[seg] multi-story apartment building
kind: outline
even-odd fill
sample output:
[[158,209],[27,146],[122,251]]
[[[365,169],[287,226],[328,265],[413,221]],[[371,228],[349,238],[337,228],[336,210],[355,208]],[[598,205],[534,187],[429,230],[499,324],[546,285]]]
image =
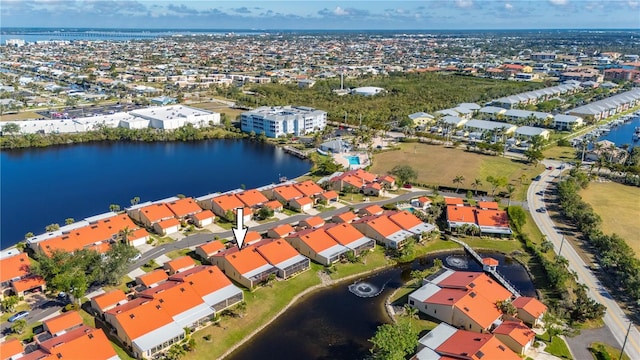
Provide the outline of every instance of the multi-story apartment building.
[[325,128],[327,120],[327,112],[308,107],[298,106],[284,106],[280,107],[261,107],[241,114],[241,129],[245,132],[253,132],[256,134],[263,134],[268,137],[275,138],[289,134],[299,136],[321,130]]

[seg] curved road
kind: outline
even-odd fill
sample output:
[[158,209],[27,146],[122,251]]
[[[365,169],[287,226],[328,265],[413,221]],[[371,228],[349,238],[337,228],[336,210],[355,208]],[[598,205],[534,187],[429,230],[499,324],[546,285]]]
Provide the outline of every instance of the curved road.
[[[589,269],[589,264],[585,263],[569,241],[564,241],[561,254],[569,261],[569,269],[577,273],[579,281],[588,287],[587,292],[589,296],[607,307],[604,322],[618,342],[617,346],[622,347],[630,321],[616,302],[599,280]],[[538,209],[545,206],[544,197],[535,193],[545,191],[554,178],[560,176],[561,170],[556,169],[562,164],[558,161],[544,160],[545,167],[553,166],[555,170],[545,170],[541,175],[541,180],[531,183],[527,193],[527,199],[531,209]],[[555,225],[547,212],[542,213],[535,211],[531,211],[532,217],[541,231],[554,245],[554,251],[559,252],[563,236],[557,232]],[[625,347],[625,353],[632,359],[640,359],[640,333],[635,326],[632,326]]]

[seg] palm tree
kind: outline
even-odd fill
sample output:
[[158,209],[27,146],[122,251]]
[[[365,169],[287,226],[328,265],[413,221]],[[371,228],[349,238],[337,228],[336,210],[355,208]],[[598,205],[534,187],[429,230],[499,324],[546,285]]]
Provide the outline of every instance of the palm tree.
[[456,189],[456,193],[458,192],[460,184],[464,183],[465,178],[461,175],[457,175],[453,180],[453,183],[456,184],[457,184]]
[[482,181],[478,178],[477,178],[472,182],[471,186],[474,188],[475,192],[475,196],[477,196],[477,188],[480,186],[482,186]]
[[134,231],[127,226],[126,226],[118,232],[118,236],[119,240],[123,243],[128,244],[128,241],[129,237],[133,235]]
[[508,205],[509,206],[510,206],[511,200],[516,188],[512,184],[508,184],[505,188],[509,196]]

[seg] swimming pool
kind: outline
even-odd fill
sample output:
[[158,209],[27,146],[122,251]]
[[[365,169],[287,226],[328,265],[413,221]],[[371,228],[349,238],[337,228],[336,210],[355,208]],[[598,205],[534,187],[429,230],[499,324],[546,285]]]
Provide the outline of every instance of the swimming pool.
[[349,163],[349,165],[360,165],[360,160],[359,156],[345,156]]

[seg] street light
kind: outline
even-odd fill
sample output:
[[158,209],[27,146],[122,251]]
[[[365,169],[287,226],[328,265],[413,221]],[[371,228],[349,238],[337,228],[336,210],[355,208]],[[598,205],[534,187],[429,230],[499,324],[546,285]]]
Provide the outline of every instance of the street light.
[[559,258],[561,255],[562,248],[564,243],[565,238],[563,235],[562,238],[561,243],[558,253]]
[[632,323],[630,320],[629,324],[625,337],[620,354],[619,360],[623,360],[622,359],[624,355],[624,349],[626,345],[627,340],[629,335]]

